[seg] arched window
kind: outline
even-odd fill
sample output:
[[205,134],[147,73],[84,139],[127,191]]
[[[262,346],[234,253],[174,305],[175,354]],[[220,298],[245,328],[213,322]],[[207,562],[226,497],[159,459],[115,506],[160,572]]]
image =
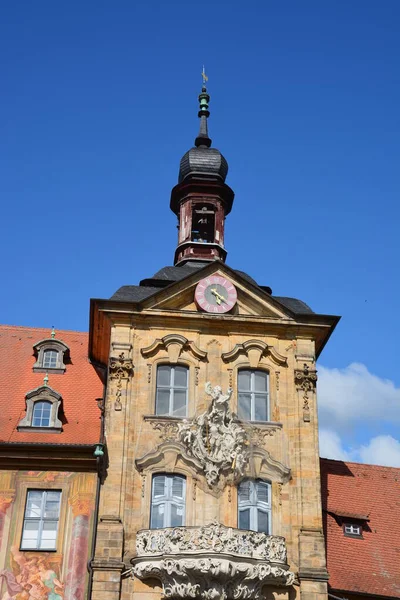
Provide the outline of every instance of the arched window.
[[240,419],[254,421],[269,421],[269,401],[268,397],[269,393],[268,376],[267,372],[259,370],[243,370],[238,371],[238,415]]
[[152,481],[152,500],[151,509],[150,528],[155,529],[167,527],[173,527],[185,525],[185,511],[186,481],[184,476],[174,475],[162,474],[164,475],[154,475]]
[[262,480],[252,480],[248,479],[241,482],[238,488],[238,525],[239,529],[250,530],[269,534],[271,531],[271,484]]
[[51,369],[53,368],[57,368],[58,362],[58,351],[54,350],[45,350],[43,354],[43,368]]
[[39,401],[34,404],[33,414],[32,421],[32,427],[49,427],[50,425],[52,404],[51,402],[43,401]]
[[162,415],[180,417],[187,416],[188,379],[188,368],[184,366],[159,365],[157,369],[156,415]]

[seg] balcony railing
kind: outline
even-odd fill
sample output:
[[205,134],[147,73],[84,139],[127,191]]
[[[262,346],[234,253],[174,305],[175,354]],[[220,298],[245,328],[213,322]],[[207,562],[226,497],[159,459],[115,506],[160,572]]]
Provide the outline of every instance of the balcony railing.
[[261,588],[266,584],[290,586],[294,580],[294,574],[288,570],[285,540],[283,537],[230,528],[216,522],[202,527],[181,527],[138,531],[136,545],[137,555],[132,560],[132,574],[140,579],[157,578],[162,582],[165,598],[201,598],[205,600],[242,600],[250,598],[261,598]]

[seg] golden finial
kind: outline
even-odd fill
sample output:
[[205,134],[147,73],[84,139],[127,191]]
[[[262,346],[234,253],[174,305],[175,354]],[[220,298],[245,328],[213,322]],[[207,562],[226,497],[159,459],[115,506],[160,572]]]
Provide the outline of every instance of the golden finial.
[[208,81],[208,77],[205,72],[205,67],[203,64],[202,75],[203,80],[203,84],[204,86],[207,81]]

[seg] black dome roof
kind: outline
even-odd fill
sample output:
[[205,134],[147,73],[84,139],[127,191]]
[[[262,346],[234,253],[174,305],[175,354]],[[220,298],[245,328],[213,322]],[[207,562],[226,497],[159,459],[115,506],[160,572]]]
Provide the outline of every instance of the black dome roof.
[[179,177],[179,183],[188,177],[213,178],[217,178],[225,182],[228,171],[228,163],[220,151],[214,148],[210,148],[205,146],[194,147],[185,153],[180,162]]

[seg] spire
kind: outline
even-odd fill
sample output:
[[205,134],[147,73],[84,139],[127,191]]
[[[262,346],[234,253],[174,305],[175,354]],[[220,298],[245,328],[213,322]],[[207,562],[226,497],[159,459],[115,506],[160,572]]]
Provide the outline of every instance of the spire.
[[209,137],[208,132],[208,125],[207,120],[210,114],[208,109],[210,97],[207,92],[206,83],[209,79],[205,73],[205,69],[203,65],[202,77],[203,81],[202,90],[198,98],[200,105],[198,115],[200,119],[200,128],[199,133],[195,141],[195,147],[205,147],[210,148],[212,141]]

